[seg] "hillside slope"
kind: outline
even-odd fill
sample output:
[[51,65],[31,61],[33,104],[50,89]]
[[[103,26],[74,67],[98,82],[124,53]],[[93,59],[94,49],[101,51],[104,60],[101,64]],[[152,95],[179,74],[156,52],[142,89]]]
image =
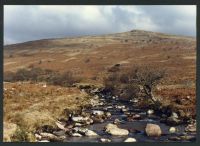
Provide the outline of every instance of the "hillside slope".
[[98,36],[87,36],[71,38],[51,39],[41,40],[5,46],[4,49],[4,72],[12,71],[16,71],[20,68],[34,67],[38,67],[56,70],[62,72],[70,70],[75,74],[80,75],[86,80],[90,80],[93,78],[97,78],[101,82],[103,77],[109,68],[116,64],[121,64],[121,67],[130,67],[135,64],[146,64],[155,66],[164,67],[169,71],[170,78],[168,78],[169,84],[171,81],[181,83],[188,80],[194,81],[195,77],[196,47],[196,40],[192,37],[185,37],[139,30],[133,30],[128,32]]

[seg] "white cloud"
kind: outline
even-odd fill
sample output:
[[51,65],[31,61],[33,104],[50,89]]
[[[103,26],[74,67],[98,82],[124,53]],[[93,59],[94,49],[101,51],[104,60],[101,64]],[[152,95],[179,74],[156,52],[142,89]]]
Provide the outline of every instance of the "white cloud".
[[8,5],[4,7],[4,39],[5,43],[14,43],[45,38],[54,38],[58,37],[102,34],[118,32],[127,31],[134,29],[140,29],[152,31],[157,31],[177,34],[188,35],[195,35],[196,31],[196,6],[129,6],[131,5],[125,6],[91,6],[87,5],[83,6],[79,5],[73,6],[74,5],[66,6],[57,5],[51,6],[47,6],[43,5],[37,6],[16,6]]

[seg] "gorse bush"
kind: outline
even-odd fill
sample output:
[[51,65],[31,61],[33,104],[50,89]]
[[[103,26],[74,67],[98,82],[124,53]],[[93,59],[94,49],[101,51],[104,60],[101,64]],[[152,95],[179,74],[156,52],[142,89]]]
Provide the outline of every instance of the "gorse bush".
[[47,82],[48,84],[64,86],[71,86],[75,83],[79,82],[80,80],[80,78],[79,77],[75,77],[72,72],[69,71],[61,74],[61,73],[48,69],[34,68],[30,68],[32,69],[19,69],[16,73],[10,72],[6,72],[4,75],[4,81],[13,82],[20,81],[24,81],[41,82]]

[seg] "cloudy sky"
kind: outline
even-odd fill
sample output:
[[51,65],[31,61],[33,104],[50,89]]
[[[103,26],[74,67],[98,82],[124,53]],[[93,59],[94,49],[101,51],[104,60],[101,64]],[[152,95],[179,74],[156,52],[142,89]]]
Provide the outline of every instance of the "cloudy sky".
[[139,29],[152,31],[169,33],[181,35],[196,36],[196,6],[127,6],[61,6],[57,5],[53,6],[47,6],[43,5],[39,6],[14,6],[10,5],[8,6],[4,6],[4,44],[10,44],[23,42],[33,40],[48,38],[57,38],[71,36],[93,35],[104,34],[128,31],[135,29]]

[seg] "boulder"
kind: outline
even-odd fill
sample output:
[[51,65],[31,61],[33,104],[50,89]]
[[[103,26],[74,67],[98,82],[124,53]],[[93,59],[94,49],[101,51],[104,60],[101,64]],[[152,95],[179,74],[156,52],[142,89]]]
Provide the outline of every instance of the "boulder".
[[81,122],[87,120],[83,117],[79,116],[80,117],[72,117],[72,121],[75,122]]
[[103,142],[111,142],[111,140],[106,138],[101,138],[100,141]]
[[36,133],[35,136],[35,137],[37,140],[41,140],[42,138],[42,136]]
[[112,96],[112,99],[116,99],[116,97],[114,96]]
[[98,100],[99,98],[99,96],[95,95],[93,98],[93,99]]
[[93,121],[93,120],[88,117],[76,116],[78,117],[72,117],[72,121],[75,122],[83,124],[88,124],[88,125],[94,122]]
[[180,120],[177,118],[173,116],[171,116],[167,118],[166,123],[169,125],[174,125],[175,126],[181,124],[181,120]]
[[90,103],[92,106],[93,107],[98,106],[100,104],[99,100],[92,99],[91,98]]
[[68,128],[65,127],[65,124],[59,121],[56,121],[56,124],[59,129],[66,131],[68,131]]
[[174,112],[173,111],[171,116],[174,118],[178,118],[177,119],[179,118],[177,113]]
[[40,140],[42,141],[37,141],[40,142],[51,142],[48,140]]
[[79,127],[83,126],[83,124],[79,123],[75,123],[74,126]]
[[169,132],[171,133],[175,133],[176,132],[176,128],[174,127],[170,127]]
[[107,118],[111,117],[111,113],[110,112],[106,112],[105,114]]
[[93,122],[96,123],[103,123],[105,121],[101,118],[103,117],[98,117],[100,116],[96,117],[92,117]]
[[76,137],[81,137],[83,136],[79,133],[72,133],[71,136]]
[[94,123],[93,119],[91,119],[89,118],[86,122],[87,125],[89,125],[93,123]]
[[91,130],[87,130],[85,134],[85,136],[98,136],[98,134]]
[[124,108],[120,110],[122,111],[120,112],[126,112],[130,109],[126,108]]
[[94,115],[103,116],[104,115],[104,111],[101,111],[96,110],[92,111],[92,114]]
[[59,138],[55,135],[50,133],[43,132],[39,134],[39,135],[43,136],[41,137],[50,141],[59,141]]
[[109,109],[113,109],[113,106],[108,106],[105,108]]
[[196,125],[196,121],[192,122],[191,124],[187,125],[187,127],[185,129],[186,132],[196,132],[197,128]]
[[125,105],[121,105],[120,107],[120,105],[116,105],[117,110],[118,109],[122,109],[126,108]]
[[[82,135],[85,135],[85,136],[98,136],[98,134],[93,131],[86,128],[82,128],[82,127],[75,127],[75,128],[73,128],[73,131],[76,133],[75,135],[80,136],[81,135],[82,136]],[[80,134],[80,135],[77,135]],[[77,133],[78,133],[78,134]]]
[[155,124],[147,124],[145,130],[145,131],[147,135],[148,136],[152,137],[156,137],[161,136],[162,132],[160,126]]
[[149,109],[147,112],[148,115],[150,115],[154,113],[154,110]]
[[132,121],[139,120],[142,118],[139,114],[135,114],[133,115],[128,115],[128,121]]
[[134,138],[128,138],[123,142],[135,142],[138,141]]
[[112,122],[115,124],[119,124],[120,122],[120,120],[118,119],[116,119]]
[[134,99],[132,100],[131,101],[131,102],[136,103],[140,102],[139,101],[138,99]]
[[89,130],[87,128],[77,127],[73,128],[73,130],[77,133],[81,133],[79,134],[85,135],[85,133]]
[[106,132],[112,135],[121,136],[128,135],[129,133],[129,131],[125,129],[118,128],[117,125],[115,125],[110,123],[106,125],[105,130]]

